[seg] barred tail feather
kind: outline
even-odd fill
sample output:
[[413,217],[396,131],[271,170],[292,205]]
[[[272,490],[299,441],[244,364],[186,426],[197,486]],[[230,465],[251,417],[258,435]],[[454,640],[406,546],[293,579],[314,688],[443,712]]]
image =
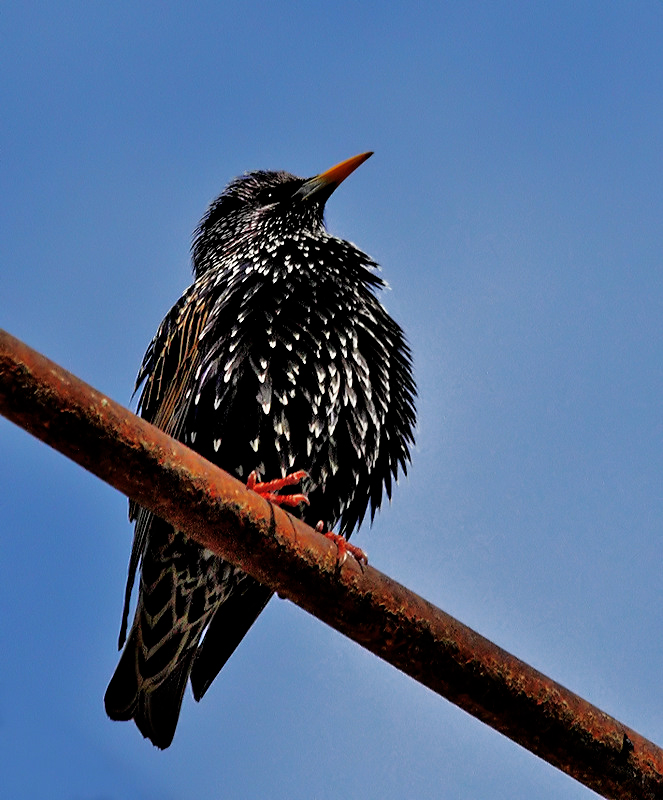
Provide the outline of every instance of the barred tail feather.
[[166,749],[171,744],[174,737],[184,693],[191,669],[195,648],[190,649],[163,681],[157,685],[148,685],[143,681],[138,668],[138,639],[135,629],[131,634],[120,659],[119,663],[109,684],[104,698],[106,711],[111,720],[125,721],[133,719],[143,736],[151,741],[157,748]]

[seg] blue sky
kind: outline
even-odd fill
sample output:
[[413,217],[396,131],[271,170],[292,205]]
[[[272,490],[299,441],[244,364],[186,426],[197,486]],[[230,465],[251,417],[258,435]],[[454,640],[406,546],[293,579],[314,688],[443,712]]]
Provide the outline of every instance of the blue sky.
[[[310,176],[359,151],[376,151],[328,203],[328,226],[378,259],[391,286],[383,301],[409,334],[420,392],[418,442],[409,479],[401,482],[390,507],[356,537],[374,565],[649,738],[663,744],[663,553],[663,271],[663,3],[657,2],[266,3],[268,2],[4,3],[0,16],[1,325],[120,402],[129,403],[137,367],[158,322],[188,283],[190,236],[207,205],[231,177],[248,169],[273,168]],[[284,601],[273,601],[200,705],[187,696],[174,745],[161,754],[131,726],[106,720],[101,699],[118,657],[115,650],[131,536],[124,497],[0,418],[0,492],[3,656],[0,662],[0,768],[7,797],[61,800],[189,800],[193,798],[587,798],[592,793]]]

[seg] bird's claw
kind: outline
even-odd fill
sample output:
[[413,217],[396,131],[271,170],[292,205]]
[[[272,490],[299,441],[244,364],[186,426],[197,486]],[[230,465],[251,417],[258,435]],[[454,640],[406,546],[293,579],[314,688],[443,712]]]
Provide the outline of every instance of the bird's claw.
[[339,534],[329,531],[325,532],[323,523],[321,520],[316,526],[316,530],[335,543],[338,551],[339,566],[343,565],[347,559],[348,554],[352,555],[360,565],[368,565],[368,558],[366,553],[358,547],[349,543],[345,537]]
[[281,489],[285,487],[295,485],[308,476],[307,471],[301,470],[289,474],[281,478],[266,482],[260,482],[258,470],[254,470],[250,474],[247,481],[247,489],[252,490],[268,501],[280,506],[284,506],[294,507],[302,503],[309,504],[308,497],[302,493],[283,495],[276,493]]

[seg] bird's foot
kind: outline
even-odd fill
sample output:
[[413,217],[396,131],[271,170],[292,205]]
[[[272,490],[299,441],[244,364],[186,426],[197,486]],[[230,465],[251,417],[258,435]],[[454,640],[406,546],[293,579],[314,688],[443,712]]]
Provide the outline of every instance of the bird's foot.
[[347,559],[348,553],[353,556],[360,565],[368,565],[368,558],[366,553],[358,547],[348,543],[347,539],[343,536],[330,531],[326,532],[324,530],[325,526],[321,520],[316,526],[316,530],[335,543],[337,548],[339,561],[339,566],[343,564]]
[[294,507],[302,503],[309,504],[308,497],[302,493],[282,495],[276,493],[285,487],[295,485],[308,476],[307,472],[303,470],[296,471],[281,478],[266,482],[259,482],[259,474],[255,469],[249,476],[246,485],[248,489],[255,492],[268,501],[280,506],[284,505]]

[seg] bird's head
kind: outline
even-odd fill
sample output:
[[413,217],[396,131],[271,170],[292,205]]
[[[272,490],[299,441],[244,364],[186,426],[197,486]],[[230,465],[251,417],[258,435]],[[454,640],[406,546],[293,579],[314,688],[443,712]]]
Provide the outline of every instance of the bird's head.
[[343,180],[373,154],[366,152],[346,160],[311,178],[302,178],[283,171],[253,171],[234,179],[211,205],[196,231],[192,249],[194,271],[197,278],[222,259],[253,251],[305,231],[315,233],[323,228],[323,215],[326,201]]

